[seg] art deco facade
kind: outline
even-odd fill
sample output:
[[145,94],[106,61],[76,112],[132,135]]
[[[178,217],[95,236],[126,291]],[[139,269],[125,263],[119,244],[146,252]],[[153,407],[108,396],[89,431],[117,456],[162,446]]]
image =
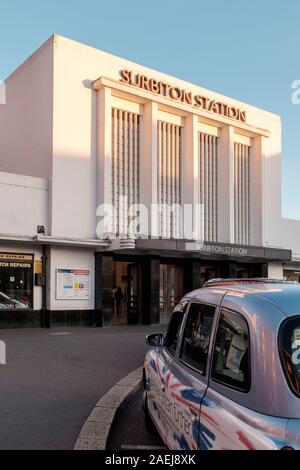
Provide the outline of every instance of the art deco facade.
[[[53,36],[6,80],[7,104],[0,106],[0,195],[0,233],[0,325],[37,325],[139,323],[165,323],[178,300],[185,292],[199,287],[211,277],[296,276],[299,223],[281,219],[281,121],[277,115],[59,36]],[[102,230],[104,205],[114,207]],[[130,228],[132,220],[138,220],[138,234]],[[205,243],[201,244],[194,233],[201,233]]]

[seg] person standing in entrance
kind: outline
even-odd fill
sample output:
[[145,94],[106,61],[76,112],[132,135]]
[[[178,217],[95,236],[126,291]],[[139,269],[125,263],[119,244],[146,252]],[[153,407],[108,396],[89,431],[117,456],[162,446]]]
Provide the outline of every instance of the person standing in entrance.
[[115,294],[115,299],[116,311],[116,315],[119,316],[121,312],[121,306],[123,297],[123,293],[121,287],[118,287],[118,288]]

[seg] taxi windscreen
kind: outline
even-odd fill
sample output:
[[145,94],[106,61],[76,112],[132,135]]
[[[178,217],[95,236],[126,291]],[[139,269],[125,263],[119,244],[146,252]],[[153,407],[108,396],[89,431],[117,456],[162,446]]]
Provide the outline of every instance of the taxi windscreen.
[[295,317],[286,321],[285,320],[281,333],[280,349],[283,366],[289,385],[295,394],[300,398],[300,317]]

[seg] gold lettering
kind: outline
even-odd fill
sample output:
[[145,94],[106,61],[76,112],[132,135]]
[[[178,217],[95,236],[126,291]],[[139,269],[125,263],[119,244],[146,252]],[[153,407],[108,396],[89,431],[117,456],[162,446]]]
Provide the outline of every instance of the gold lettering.
[[133,72],[130,72],[130,84],[134,86],[141,87],[141,75],[139,74],[133,74]]
[[219,109],[217,103],[215,101],[211,101],[209,105],[209,111],[211,111],[215,113],[218,113]]
[[193,98],[192,97],[192,92],[188,93],[186,90],[182,90],[182,97],[181,101],[184,102],[189,105],[192,105]]
[[200,107],[202,107],[202,97],[200,95],[196,95],[194,99],[195,101],[195,106]]
[[175,100],[180,100],[182,96],[182,91],[177,87],[172,87],[170,90],[170,97]]
[[165,83],[164,82],[165,96],[168,97],[170,93],[171,86]]
[[166,86],[167,86],[164,82],[160,82],[159,87],[160,85],[160,94],[164,96],[166,96]]
[[237,119],[238,115],[238,110],[234,107],[229,107],[228,109],[228,113],[229,117],[234,118],[232,119]]
[[130,72],[127,70],[122,70],[121,73],[121,78],[122,76],[121,82],[129,84],[130,82]]
[[243,111],[239,110],[239,118],[242,122],[246,122],[247,121],[246,116],[246,111]]
[[147,91],[150,91],[149,80],[147,77],[142,75],[141,77],[140,84],[140,88],[141,88]]
[[224,104],[223,105],[223,115],[226,117],[228,117],[228,105]]
[[140,74],[134,74],[134,72],[124,69],[120,71],[121,79],[119,80],[123,83],[132,85],[153,93],[170,98],[188,105],[193,106],[234,119],[238,120],[246,123],[247,119],[246,111],[241,111],[238,107],[228,105],[201,95],[193,95],[193,93],[169,84],[165,82],[156,80]]
[[222,114],[220,115],[224,114],[224,104],[220,102],[217,102],[216,105],[218,106],[218,110],[219,114]]
[[160,87],[157,81],[158,80],[150,79],[150,86],[151,92],[155,93],[159,93],[160,91]]
[[207,110],[207,107],[209,100],[207,97],[202,97],[202,105],[203,109]]

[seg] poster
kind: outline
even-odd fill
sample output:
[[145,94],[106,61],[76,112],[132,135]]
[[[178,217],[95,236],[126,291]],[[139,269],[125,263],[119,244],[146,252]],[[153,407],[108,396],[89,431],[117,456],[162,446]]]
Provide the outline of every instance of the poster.
[[57,268],[56,277],[56,300],[90,300],[91,292],[91,271],[87,269],[65,269]]
[[231,345],[228,354],[226,365],[226,367],[234,372],[234,373],[239,375],[241,362],[247,350],[248,346],[248,340],[243,337],[238,335],[234,335],[232,339]]

